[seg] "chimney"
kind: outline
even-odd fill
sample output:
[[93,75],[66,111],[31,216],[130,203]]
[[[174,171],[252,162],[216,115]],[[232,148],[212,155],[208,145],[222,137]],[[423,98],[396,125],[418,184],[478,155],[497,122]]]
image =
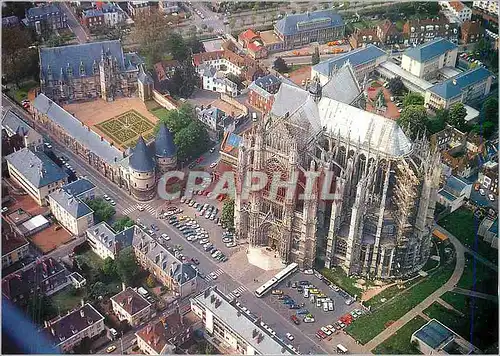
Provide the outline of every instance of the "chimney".
[[253,329],[252,333],[252,337],[255,338],[258,334],[257,329]]
[[452,83],[454,84],[452,85],[457,85],[457,83],[456,79],[453,79]]
[[84,307],[85,303],[84,299],[82,297],[81,302],[81,306]]
[[53,336],[57,336],[55,334],[55,330],[52,328],[50,329]]
[[213,304],[215,300],[215,296],[213,294],[211,297],[211,300],[210,300],[212,304]]
[[146,329],[146,333],[149,334],[151,333],[152,329],[152,328],[151,324],[149,324]]
[[126,290],[126,286],[124,282],[122,282],[122,291],[125,291]]
[[50,325],[50,323],[46,320],[45,319],[44,324],[45,328],[48,328]]
[[131,304],[133,298],[131,297],[133,296],[129,296],[127,299],[127,304]]
[[85,314],[83,309],[80,309],[80,315],[82,318],[86,315]]

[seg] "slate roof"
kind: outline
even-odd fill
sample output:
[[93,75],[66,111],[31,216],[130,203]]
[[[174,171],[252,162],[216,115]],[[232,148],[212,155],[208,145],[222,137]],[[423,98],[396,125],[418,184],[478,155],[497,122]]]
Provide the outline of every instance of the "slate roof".
[[352,66],[348,63],[347,63],[339,69],[322,88],[322,95],[325,97],[331,98],[346,104],[351,104],[363,92],[357,80]]
[[49,4],[51,5],[46,5],[42,6],[34,7],[27,10],[27,17],[43,16],[47,15],[51,13],[58,13],[61,11],[58,4]]
[[173,157],[177,154],[177,149],[175,145],[173,136],[171,132],[164,123],[160,123],[158,132],[155,139],[155,150],[156,156],[161,157]]
[[196,278],[197,274],[190,264],[183,263],[168,251],[165,247],[160,244],[152,237],[141,230],[137,227],[136,233],[134,234],[132,243],[134,247],[142,252],[146,257],[169,275],[173,279],[178,283],[182,285]]
[[41,134],[40,134],[25,122],[11,110],[9,108],[4,114],[2,118],[2,127],[11,135],[17,134],[20,136],[29,137],[30,141],[37,142],[43,138]]
[[230,326],[233,331],[242,337],[256,352],[256,354],[267,355],[284,355],[297,354],[292,350],[277,336],[275,336],[261,325],[261,321],[255,321],[234,303],[230,303],[229,298],[220,291],[215,286],[208,289],[191,299],[191,304],[199,304],[214,314],[224,324]]
[[38,111],[44,114],[56,124],[60,126],[66,132],[78,141],[83,146],[111,165],[120,160],[123,159],[123,154],[120,150],[113,146],[107,141],[105,139],[101,140],[101,136],[96,133],[87,127],[83,126],[81,122],[50,99],[44,94],[40,94],[34,99],[32,106]]
[[62,187],[62,190],[77,197],[82,194],[96,187],[91,181],[86,178],[80,178],[77,180],[67,184]]
[[276,31],[284,35],[293,35],[298,33],[327,28],[345,26],[341,16],[332,10],[323,10],[319,11],[288,15],[278,21],[275,26]]
[[434,40],[423,44],[416,47],[407,49],[403,55],[410,57],[410,58],[419,62],[426,62],[447,52],[457,48],[457,45],[443,38],[438,38]]
[[447,200],[452,201],[454,201],[458,198],[454,196],[454,195],[443,189],[439,191],[439,194],[446,198]]
[[130,227],[126,229],[121,232],[117,233],[105,222],[102,222],[98,224],[91,227],[87,230],[87,235],[91,235],[95,239],[102,243],[106,248],[114,253],[114,252],[132,245],[133,236],[139,228],[135,226]]
[[19,24],[19,18],[16,16],[9,16],[5,17],[2,17],[2,27],[6,27],[15,26]]
[[460,192],[467,187],[468,184],[467,183],[452,175],[452,176],[449,177],[446,182],[446,188],[455,192]]
[[[95,323],[105,319],[91,304],[87,303],[82,307],[62,317],[56,321],[51,323],[50,327],[43,329],[46,335],[55,341],[56,345],[61,343],[94,324]],[[55,330],[53,335],[51,330]]]
[[266,90],[269,86],[273,86],[281,83],[280,79],[275,76],[272,74],[268,74],[268,75],[261,77],[257,78],[254,82],[256,85]]
[[93,213],[93,210],[86,204],[79,199],[61,189],[54,192],[49,195],[49,197],[56,201],[68,214],[77,219],[87,215]]
[[150,85],[154,84],[153,78],[152,78],[150,74],[145,72],[143,64],[142,66],[141,64],[138,76],[138,80],[142,83],[148,85],[148,84]]
[[22,150],[14,152],[6,157],[7,162],[17,169],[23,176],[27,180],[34,186],[37,188],[43,187],[47,185],[67,178],[67,174],[58,166],[43,152],[33,152],[27,148],[20,149]]
[[416,337],[432,348],[435,349],[439,348],[442,345],[451,341],[454,337],[453,331],[451,331],[435,319],[434,318],[415,332],[414,335]]
[[155,166],[155,161],[151,156],[148,148],[141,134],[138,139],[137,143],[130,156],[129,161],[129,166],[134,170],[138,172],[150,172],[154,170]]
[[68,66],[72,68],[73,76],[80,77],[80,66],[82,63],[85,69],[86,76],[93,76],[93,71],[94,63],[99,64],[103,52],[107,55],[111,56],[116,59],[120,70],[125,70],[125,64],[123,50],[119,40],[112,40],[110,41],[95,42],[89,43],[63,46],[59,47],[50,47],[40,48],[40,69],[43,76],[47,79],[48,69],[49,65],[52,72],[52,76],[54,80],[60,80],[61,69],[66,73]]
[[373,61],[383,56],[387,56],[387,53],[379,48],[371,44],[370,44],[363,48],[359,48],[343,54],[334,57],[328,60],[319,63],[312,67],[313,70],[322,74],[328,77],[333,72],[335,68],[339,68],[343,66],[347,61],[355,68],[360,65]]
[[456,76],[449,79],[439,84],[432,86],[429,90],[433,93],[439,96],[444,99],[450,99],[462,94],[462,91],[466,90],[470,86],[487,79],[490,76],[494,75],[484,67],[477,67],[477,68],[461,73]]
[[130,316],[133,316],[144,309],[152,305],[138,293],[129,287],[123,291],[110,298],[121,306]]

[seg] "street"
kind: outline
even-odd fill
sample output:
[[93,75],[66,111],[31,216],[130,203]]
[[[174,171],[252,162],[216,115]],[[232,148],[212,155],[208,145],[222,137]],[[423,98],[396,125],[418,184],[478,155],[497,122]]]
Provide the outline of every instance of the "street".
[[66,14],[68,27],[70,28],[77,38],[79,43],[86,43],[88,39],[87,33],[86,33],[84,29],[81,25],[73,12],[69,7],[67,3],[63,2],[60,3],[61,8],[64,12]]
[[[218,14],[213,12],[209,9],[202,2],[198,3],[196,2],[189,6],[193,9],[192,18],[195,24],[199,27],[204,24],[209,28],[213,28],[213,32],[219,34],[230,32],[224,24],[222,19],[224,15],[222,14]],[[201,16],[196,13],[196,9],[205,17],[201,19]]]
[[[167,233],[171,238],[171,243],[183,245],[183,255],[197,258],[200,263],[198,267],[206,276],[213,272],[218,276],[216,281],[207,281],[199,279],[199,291],[203,290],[208,284],[217,285],[227,294],[235,290],[240,291],[242,304],[255,314],[263,316],[264,322],[282,335],[290,331],[296,336],[294,345],[300,345],[301,352],[329,353],[317,344],[317,340],[305,334],[287,318],[278,313],[274,308],[263,300],[255,297],[253,287],[249,290],[247,286],[254,277],[250,277],[245,273],[240,273],[238,266],[246,264],[239,261],[233,264],[231,259],[224,264],[217,263],[207,254],[202,249],[200,245],[192,244],[186,241],[179,231],[173,228],[164,220],[157,219],[154,214],[147,210],[140,212],[136,209],[127,215],[134,220],[140,219],[144,225],[149,226],[154,223],[160,227],[160,233]],[[92,181],[99,184],[100,192],[106,194],[114,199],[116,203],[115,210],[120,212],[132,206],[143,204],[136,201],[126,192],[99,174],[81,158],[56,141],[52,140],[53,149],[57,156],[63,155],[69,158],[71,164],[80,176],[85,176]],[[31,119],[29,114],[20,108],[3,94],[3,105],[11,108],[22,117],[26,118],[30,123]],[[163,205],[163,201],[157,199],[147,203],[147,205],[158,208]],[[47,136],[47,132],[37,125],[35,128]]]

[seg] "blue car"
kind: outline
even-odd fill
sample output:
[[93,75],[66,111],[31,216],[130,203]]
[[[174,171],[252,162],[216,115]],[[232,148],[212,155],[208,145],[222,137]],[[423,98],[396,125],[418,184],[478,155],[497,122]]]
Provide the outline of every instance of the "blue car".
[[286,305],[289,304],[294,304],[296,303],[292,300],[294,299],[286,299],[282,302]]
[[289,309],[297,309],[301,308],[297,305],[293,303],[294,304],[289,304]]
[[299,315],[304,315],[309,313],[310,312],[306,309],[301,309],[297,311],[296,314]]

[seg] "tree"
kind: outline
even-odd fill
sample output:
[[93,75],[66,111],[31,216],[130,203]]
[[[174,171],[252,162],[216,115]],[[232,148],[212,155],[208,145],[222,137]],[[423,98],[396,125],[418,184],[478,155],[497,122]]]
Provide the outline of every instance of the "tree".
[[53,303],[51,298],[45,296],[38,293],[35,293],[28,298],[26,309],[26,313],[36,324],[43,325],[43,322],[54,318],[57,314],[57,309]]
[[319,47],[315,47],[315,49],[312,55],[312,65],[315,65],[319,63],[320,61]]
[[86,335],[74,349],[75,354],[92,354],[92,343],[91,339],[87,336]]
[[135,224],[134,220],[133,220],[127,216],[125,216],[116,220],[112,227],[113,227],[113,230],[118,233],[134,225]]
[[444,129],[447,121],[448,121],[449,112],[445,109],[438,109],[436,112],[436,116],[433,118],[429,118],[429,120],[427,120],[426,126],[428,134],[433,134],[438,132]]
[[139,271],[139,267],[138,267],[132,247],[127,247],[119,252],[118,256],[116,259],[116,269],[118,274],[123,282],[127,285],[132,285]]
[[12,16],[16,16],[19,18],[24,18],[25,16],[26,11],[34,5],[30,2],[16,2],[10,1],[8,2],[4,2],[3,6],[2,7],[2,15],[3,17]]
[[196,35],[196,27],[195,27],[187,41],[187,45],[191,50],[193,54],[205,52],[205,49],[203,44]]
[[192,120],[190,124],[186,127],[180,130],[175,136],[174,141],[178,150],[178,159],[182,161],[187,158],[194,157],[198,155],[205,150],[210,140],[208,134],[206,127],[198,120]]
[[167,21],[162,14],[157,11],[151,11],[151,14],[140,14],[134,19],[135,23],[135,41],[141,45],[141,52],[148,57],[150,64],[156,63],[162,59],[163,55],[166,51],[170,35]]
[[480,135],[485,139],[489,139],[495,131],[496,127],[496,123],[489,121],[485,121],[485,122],[473,125],[472,132],[474,132]]
[[147,287],[152,288],[156,287],[155,286],[155,281],[154,277],[150,274],[149,274],[146,280],[146,283]]
[[113,280],[117,275],[117,270],[115,261],[111,258],[107,257],[104,261],[102,268],[102,272],[105,278],[109,281]]
[[404,108],[403,109],[399,118],[397,121],[400,126],[402,127],[405,132],[411,139],[415,139],[418,132],[423,133],[426,126],[427,120],[427,114],[425,109],[423,106],[415,105],[411,105]]
[[182,36],[178,33],[174,33],[169,36],[167,43],[167,49],[175,60],[177,60],[181,62],[185,61],[189,58],[190,54],[190,50],[187,45]]
[[410,92],[404,96],[403,102],[403,106],[405,107],[411,105],[424,105],[424,97],[418,93]]
[[38,66],[38,52],[36,48],[29,48],[34,40],[34,35],[32,30],[22,27],[15,27],[11,28],[4,28],[2,31],[2,65],[3,73],[6,82],[14,82],[18,87],[23,78],[34,77],[37,79],[39,71]]
[[243,84],[241,78],[230,72],[229,71],[226,75],[226,78],[233,82],[233,83],[237,84],[238,89],[241,90],[243,89]]
[[273,64],[273,68],[277,71],[281,73],[287,72],[289,69],[288,65],[282,57],[277,57]]
[[96,224],[103,221],[108,221],[116,212],[113,206],[102,198],[97,198],[93,199],[88,199],[84,202],[94,211],[94,220]]
[[107,287],[103,282],[99,281],[97,281],[91,286],[90,291],[90,298],[96,300],[100,297],[102,296],[106,296],[109,292],[108,288]]
[[230,230],[234,229],[234,199],[230,198],[226,198],[221,213],[221,220],[224,225]]
[[195,89],[197,84],[198,84],[199,78],[193,65],[190,61],[185,61],[175,70],[174,74],[167,84],[167,89],[172,96],[176,98],[187,98],[191,96]]
[[400,77],[394,77],[389,80],[389,84],[388,86],[391,92],[395,95],[401,95],[405,89],[405,87]]
[[498,118],[499,108],[499,103],[497,98],[492,96],[485,100],[482,106],[481,111],[481,120],[485,121],[496,122]]
[[459,102],[455,104],[450,108],[449,113],[449,118],[448,123],[456,128],[460,130],[464,129],[464,128],[466,124],[465,118],[467,115],[467,111],[463,104]]

